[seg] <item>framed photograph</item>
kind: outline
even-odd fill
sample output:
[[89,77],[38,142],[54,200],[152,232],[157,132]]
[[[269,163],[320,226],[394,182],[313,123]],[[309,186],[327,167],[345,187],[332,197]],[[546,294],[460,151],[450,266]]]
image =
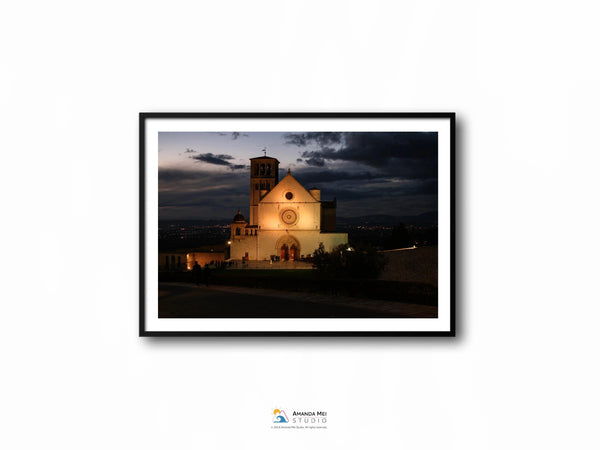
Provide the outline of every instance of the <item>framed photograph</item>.
[[416,336],[455,336],[454,214],[455,140],[455,113],[140,113],[140,336],[229,335]]

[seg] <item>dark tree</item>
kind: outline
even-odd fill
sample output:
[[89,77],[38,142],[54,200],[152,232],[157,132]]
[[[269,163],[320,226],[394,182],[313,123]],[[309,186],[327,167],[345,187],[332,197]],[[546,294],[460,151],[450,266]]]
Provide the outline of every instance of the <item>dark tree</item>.
[[372,246],[365,244],[359,244],[355,246],[350,246],[345,244],[336,247],[330,252],[325,252],[322,242],[314,254],[313,261],[313,265],[322,276],[336,278],[375,278],[382,272],[385,265],[385,257]]
[[393,228],[391,236],[388,239],[386,243],[386,248],[391,249],[406,248],[414,246],[414,241],[411,236],[405,225],[406,224],[401,223]]

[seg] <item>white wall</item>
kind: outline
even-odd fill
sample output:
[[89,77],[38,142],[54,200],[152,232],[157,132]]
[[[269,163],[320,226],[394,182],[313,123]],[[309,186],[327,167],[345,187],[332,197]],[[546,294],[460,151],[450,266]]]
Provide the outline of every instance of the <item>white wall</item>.
[[[0,122],[2,126],[2,270],[0,447],[14,449],[228,449],[245,448],[276,449],[339,448],[418,449],[597,448],[598,360],[598,186],[600,101],[596,2],[356,1],[259,1],[181,2],[9,2],[1,14]],[[458,123],[458,338],[449,339],[138,339],[137,115],[139,111],[337,111],[457,111]],[[319,432],[269,430],[270,411],[275,407],[328,410],[330,429]]]
[[[286,175],[269,193],[258,205],[259,224],[262,230],[319,230],[321,219],[321,206],[307,190],[296,180],[292,177]],[[293,210],[297,215],[297,220],[289,225],[282,222],[281,217],[284,210]],[[286,193],[292,193],[292,199],[286,199]]]

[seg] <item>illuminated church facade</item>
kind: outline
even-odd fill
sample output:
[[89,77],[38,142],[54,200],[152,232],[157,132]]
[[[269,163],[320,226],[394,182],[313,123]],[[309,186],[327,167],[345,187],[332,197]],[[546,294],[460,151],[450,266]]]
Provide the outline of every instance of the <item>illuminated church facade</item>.
[[275,158],[264,156],[250,159],[250,216],[248,222],[239,210],[231,225],[230,258],[234,260],[254,260],[295,261],[311,255],[322,242],[327,252],[337,246],[349,242],[347,233],[336,233],[336,201],[321,201],[321,190],[316,188],[305,189],[289,172],[279,182],[279,161]]

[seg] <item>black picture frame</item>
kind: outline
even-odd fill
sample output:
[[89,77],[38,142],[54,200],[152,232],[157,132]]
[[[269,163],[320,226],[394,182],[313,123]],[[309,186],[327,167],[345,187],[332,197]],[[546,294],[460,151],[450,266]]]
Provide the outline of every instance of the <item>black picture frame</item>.
[[[452,337],[456,335],[456,260],[455,229],[456,193],[455,184],[456,158],[455,141],[456,119],[454,112],[307,112],[300,113],[286,112],[282,113],[272,112],[243,113],[177,112],[140,112],[139,117],[139,265],[140,269],[139,280],[139,336],[297,336],[301,337],[314,336],[427,336]],[[147,272],[148,265],[147,250],[148,238],[147,201],[148,189],[147,185],[148,155],[147,142],[148,120],[158,119],[169,121],[177,119],[209,120],[220,119],[254,119],[356,119],[375,120],[380,119],[409,120],[416,119],[420,120],[437,119],[448,121],[449,131],[449,183],[447,187],[449,199],[449,271],[449,291],[447,296],[449,309],[447,329],[439,330],[321,330],[317,331],[305,330],[255,330],[251,331],[219,330],[180,330],[169,329],[165,330],[149,329],[147,318],[148,309],[147,300],[147,288],[149,280]]]

